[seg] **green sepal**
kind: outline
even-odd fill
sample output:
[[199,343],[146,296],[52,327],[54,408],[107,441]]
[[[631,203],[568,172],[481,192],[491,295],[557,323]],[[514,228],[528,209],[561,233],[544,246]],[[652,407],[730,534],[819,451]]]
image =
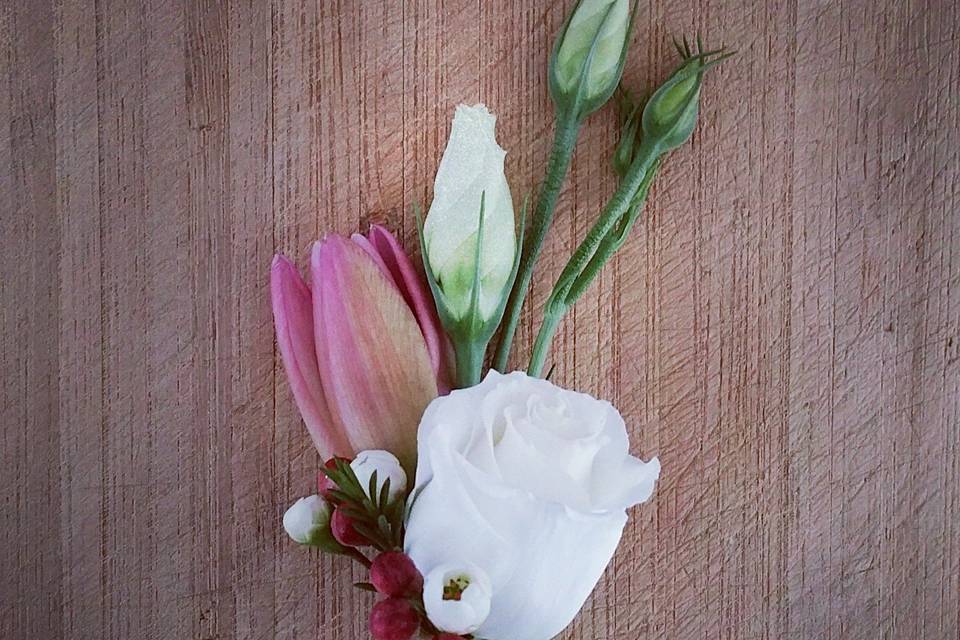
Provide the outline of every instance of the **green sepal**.
[[420,249],[421,258],[428,284],[431,290],[441,323],[446,328],[456,322],[456,318],[452,312],[444,294],[434,274],[430,265],[423,230],[423,221],[419,204],[415,202],[413,205],[413,212],[415,217]]
[[482,253],[485,201],[485,192],[482,196],[475,254],[474,279],[472,285],[470,307],[463,317],[458,317],[453,313],[429,262],[424,238],[421,211],[418,203],[413,205],[423,266],[427,280],[433,295],[439,317],[454,348],[457,364],[458,387],[471,386],[479,381],[479,375],[487,345],[499,326],[518,272],[525,233],[525,226],[528,198],[524,199],[516,243],[515,255],[509,276],[501,290],[498,304],[491,316],[484,320],[479,311],[479,301],[481,286],[479,265]]
[[[376,548],[381,551],[389,551],[402,548],[404,523],[402,517],[396,517],[396,513],[403,513],[405,499],[389,500],[389,478],[377,492],[377,471],[373,473],[367,487],[362,487],[349,463],[336,458],[333,470],[325,467],[320,470],[337,486],[328,492],[338,503],[336,508],[351,518],[354,528]],[[364,555],[357,550],[340,545],[345,555],[349,555],[361,562],[368,562]]]
[[654,141],[665,152],[682,145],[691,135],[695,127],[698,114],[700,89],[704,73],[724,60],[735,54],[735,52],[726,52],[723,48],[704,52],[702,42],[698,35],[698,52],[694,55],[685,37],[682,45],[674,39],[674,44],[682,58],[681,64],[674,70],[670,76],[653,94],[644,108],[641,120],[642,134],[644,138]]
[[615,173],[622,178],[626,175],[634,159],[637,142],[643,103],[635,103],[626,88],[621,88],[622,93],[620,109],[624,116],[621,136],[613,156],[612,163]]

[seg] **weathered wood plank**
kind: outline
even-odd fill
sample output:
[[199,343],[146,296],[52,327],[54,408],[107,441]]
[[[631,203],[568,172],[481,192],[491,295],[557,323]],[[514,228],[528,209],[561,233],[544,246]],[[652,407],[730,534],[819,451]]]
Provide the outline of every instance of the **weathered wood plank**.
[[100,208],[100,156],[97,37],[97,14],[79,2],[63,2],[57,7],[55,96],[63,96],[56,104],[57,215],[60,223],[59,301],[59,376],[60,490],[61,500],[60,529],[63,637],[107,637],[106,580],[106,529],[112,526],[105,510],[107,486],[104,417],[104,352],[102,251],[103,247]]
[[0,9],[0,177],[0,328],[0,378],[0,421],[2,425],[0,482],[5,489],[0,512],[0,574],[4,574],[0,608],[0,636],[56,637],[63,632],[59,611],[63,598],[59,536],[60,518],[60,443],[58,390],[58,320],[60,231],[56,214],[56,183],[54,86],[54,7],[50,1],[31,4],[4,4]]
[[[371,597],[348,591],[363,573],[345,562],[304,552],[287,541],[279,522],[286,505],[313,488],[318,462],[299,420],[274,347],[266,280],[271,256],[282,251],[306,267],[310,244],[325,233],[365,231],[370,222],[385,223],[415,250],[412,203],[427,204],[455,104],[485,102],[496,114],[515,201],[536,193],[553,132],[544,65],[570,2],[435,0],[396,3],[182,0],[176,3],[61,0],[0,6],[0,295],[3,432],[0,633],[4,638],[364,638]],[[665,473],[654,502],[635,511],[613,564],[565,638],[953,638],[960,628],[960,266],[958,7],[938,0],[775,3],[642,2],[625,82],[639,91],[664,78],[675,63],[670,37],[700,31],[709,45],[732,45],[741,54],[707,77],[700,126],[689,144],[668,158],[632,237],[562,325],[553,350],[554,381],[608,398],[624,412],[637,453],[660,456]],[[616,185],[608,158],[618,133],[615,108],[608,106],[587,120],[517,337],[514,365],[525,364],[554,278]]]

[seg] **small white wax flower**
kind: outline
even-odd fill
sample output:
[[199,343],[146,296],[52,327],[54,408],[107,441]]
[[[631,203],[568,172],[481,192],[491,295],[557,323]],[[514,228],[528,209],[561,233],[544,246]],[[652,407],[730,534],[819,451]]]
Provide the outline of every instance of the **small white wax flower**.
[[283,515],[283,526],[287,534],[296,542],[300,544],[311,544],[315,539],[320,531],[325,528],[330,516],[329,506],[320,496],[312,495],[298,500]]
[[459,635],[470,634],[477,630],[489,615],[492,595],[492,587],[488,576],[481,568],[468,563],[460,565],[450,564],[438,566],[427,575],[424,582],[423,598],[427,616],[432,624],[442,631]]
[[379,493],[388,478],[390,482],[389,495],[391,501],[399,498],[405,493],[407,484],[407,477],[398,459],[388,451],[380,450],[368,450],[359,453],[350,465],[364,491],[368,492],[369,482],[375,470],[377,474],[377,496],[369,496],[374,500],[378,499]]

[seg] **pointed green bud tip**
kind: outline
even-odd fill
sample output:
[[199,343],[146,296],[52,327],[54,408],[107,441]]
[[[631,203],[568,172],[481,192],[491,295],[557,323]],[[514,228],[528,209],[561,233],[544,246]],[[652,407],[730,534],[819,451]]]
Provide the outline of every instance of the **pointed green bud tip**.
[[634,102],[631,96],[624,91],[620,107],[624,116],[624,121],[620,138],[612,160],[614,171],[621,177],[625,176],[632,164],[638,140],[638,132],[640,125],[640,118],[642,114],[641,105]]
[[631,0],[579,0],[558,42],[550,67],[551,88],[554,100],[561,105],[576,103],[584,116],[604,103],[619,83],[631,28]]
[[682,62],[652,96],[645,107],[642,118],[642,131],[645,138],[657,141],[663,150],[668,150],[678,147],[690,137],[696,124],[698,113],[700,92],[703,76],[706,71],[731,55],[722,49],[705,53],[700,45],[700,52],[696,54],[692,53],[685,39],[683,45],[675,43],[683,58]]

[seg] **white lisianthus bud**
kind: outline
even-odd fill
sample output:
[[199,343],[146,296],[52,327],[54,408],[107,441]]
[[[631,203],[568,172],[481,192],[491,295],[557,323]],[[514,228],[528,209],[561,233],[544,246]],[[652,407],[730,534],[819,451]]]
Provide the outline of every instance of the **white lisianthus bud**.
[[580,0],[562,38],[552,69],[553,82],[562,96],[573,96],[577,91],[591,48],[596,43],[593,56],[585,73],[585,84],[581,98],[588,103],[609,95],[619,82],[622,61],[629,31],[630,19],[630,0]]
[[300,544],[315,544],[329,528],[329,522],[331,515],[330,505],[317,494],[298,499],[292,506],[288,508],[283,517],[283,526],[287,534],[296,542]]
[[428,619],[439,630],[453,634],[462,635],[473,633],[483,624],[490,612],[492,590],[489,578],[485,572],[477,566],[468,563],[463,565],[448,564],[439,566],[430,572],[425,579],[423,596],[424,604]]
[[390,479],[389,499],[393,501],[403,496],[406,490],[407,482],[407,477],[398,459],[388,451],[378,450],[369,450],[358,453],[350,465],[363,490],[369,494],[369,483],[375,470],[377,474],[377,495],[368,497],[375,501],[378,499],[379,493],[387,479]]
[[495,137],[496,117],[483,105],[470,106],[460,105],[456,108],[449,139],[436,176],[433,199],[424,227],[424,241],[430,268],[444,295],[449,309],[458,321],[469,311],[476,268],[476,255],[482,195],[484,204],[482,245],[479,260],[480,279],[479,310],[482,321],[490,320],[506,293],[504,289],[511,277],[516,248],[514,209],[508,184],[504,172],[505,151],[497,144]]

